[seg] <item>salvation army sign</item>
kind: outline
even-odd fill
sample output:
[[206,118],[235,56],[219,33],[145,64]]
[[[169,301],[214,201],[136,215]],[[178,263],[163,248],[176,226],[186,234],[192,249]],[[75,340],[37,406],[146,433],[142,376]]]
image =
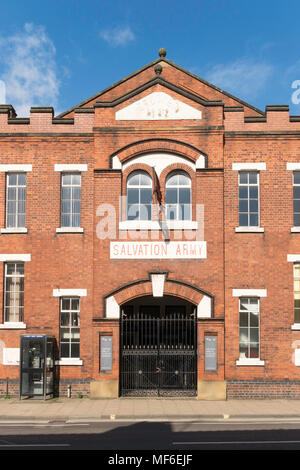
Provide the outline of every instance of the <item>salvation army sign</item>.
[[207,257],[206,246],[206,241],[193,241],[179,242],[174,241],[170,242],[110,242],[110,258],[113,259],[204,259]]

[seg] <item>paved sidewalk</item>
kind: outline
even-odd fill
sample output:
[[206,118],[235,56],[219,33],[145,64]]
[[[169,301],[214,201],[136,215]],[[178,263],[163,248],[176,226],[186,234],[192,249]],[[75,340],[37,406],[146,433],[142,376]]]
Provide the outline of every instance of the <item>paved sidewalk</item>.
[[46,401],[35,399],[25,399],[19,400],[14,398],[10,399],[0,398],[0,422],[11,421],[17,422],[46,421],[78,421],[129,420],[145,421],[158,420],[164,421],[185,420],[191,421],[212,420],[270,420],[275,419],[300,421],[300,400],[238,400],[216,401],[200,401],[193,399],[155,399],[141,398],[137,399],[129,398],[112,399],[64,398],[50,399]]

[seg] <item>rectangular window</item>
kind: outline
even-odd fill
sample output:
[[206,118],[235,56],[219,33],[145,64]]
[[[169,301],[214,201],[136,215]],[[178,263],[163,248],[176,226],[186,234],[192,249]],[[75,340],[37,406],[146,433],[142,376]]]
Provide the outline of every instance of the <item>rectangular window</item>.
[[259,172],[250,171],[248,172],[244,171],[239,173],[239,227],[246,226],[255,226],[253,227],[259,226]]
[[61,176],[61,227],[80,227],[80,217],[81,195],[81,174],[77,173],[63,173]]
[[8,173],[6,179],[7,186],[6,189],[6,228],[25,228],[26,199],[26,173]]
[[300,323],[300,264],[294,264],[294,323]]
[[23,322],[24,304],[24,263],[6,263],[5,266],[4,293],[4,322]]
[[293,172],[293,222],[295,227],[300,226],[300,171],[297,171]]
[[61,297],[60,300],[60,358],[80,358],[80,322],[79,318],[80,308],[80,299],[77,297]]
[[259,298],[239,298],[239,355],[240,359],[253,358],[260,358],[260,327]]

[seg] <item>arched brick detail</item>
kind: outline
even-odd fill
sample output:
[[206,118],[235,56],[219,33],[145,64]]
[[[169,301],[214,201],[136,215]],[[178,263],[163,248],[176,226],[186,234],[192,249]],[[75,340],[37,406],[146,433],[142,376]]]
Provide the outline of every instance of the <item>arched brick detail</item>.
[[161,172],[160,179],[160,183],[164,186],[165,186],[166,180],[169,174],[175,171],[179,171],[181,170],[187,173],[192,181],[192,185],[194,183],[195,173],[192,169],[192,168],[187,165],[180,163],[175,163],[170,165],[169,165]]
[[126,287],[122,290],[116,294],[114,295],[115,299],[119,305],[120,305],[129,301],[135,298],[150,295],[152,295],[152,284],[150,280],[144,282],[130,286],[126,288]]
[[[192,207],[193,212],[192,215],[192,220],[195,220],[196,212],[195,206],[196,200],[196,174],[191,167],[182,163],[173,163],[175,164],[168,165],[162,172],[159,178],[161,192],[162,194],[162,200],[165,201],[165,185],[167,176],[174,171],[178,170],[179,171],[181,170],[187,173],[191,179],[191,185]],[[152,169],[149,165],[142,163],[136,163],[126,168],[122,174],[122,196],[126,196],[127,188],[127,180],[129,175],[133,172],[138,170],[147,172],[152,180]],[[123,207],[122,213],[125,214],[127,208]],[[154,195],[152,202],[154,205],[156,202]]]
[[178,283],[169,282],[167,281],[165,285],[164,291],[164,295],[172,295],[186,300],[196,305],[198,305],[203,297],[204,294],[188,286]]
[[[195,163],[201,155],[207,160],[207,156],[204,152],[197,148],[187,143],[175,140],[169,139],[149,139],[140,141],[130,144],[114,153],[110,156],[110,163],[112,166],[112,158],[117,155],[121,163],[124,163],[132,158],[136,157],[140,155],[151,153],[163,152],[170,153],[186,158]],[[206,162],[207,167],[207,161]]]
[[149,165],[141,163],[137,163],[133,165],[132,165],[124,170],[122,174],[123,185],[122,186],[122,195],[126,195],[127,183],[128,176],[133,172],[138,170],[141,171],[145,171],[150,177],[152,181],[152,169]]
[[[209,293],[203,291],[189,284],[176,280],[166,279],[164,286],[164,295],[168,295],[178,297],[197,305],[200,303],[204,295],[212,297]],[[121,305],[139,297],[148,296],[152,296],[152,283],[150,279],[145,279],[124,286],[109,294],[106,298],[113,296],[118,305]]]

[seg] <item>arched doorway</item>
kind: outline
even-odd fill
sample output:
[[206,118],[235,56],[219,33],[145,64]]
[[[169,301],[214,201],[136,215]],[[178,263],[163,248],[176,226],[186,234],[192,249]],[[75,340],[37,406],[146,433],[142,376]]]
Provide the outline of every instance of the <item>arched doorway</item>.
[[187,300],[174,296],[166,295],[161,298],[149,295],[136,298],[121,305],[120,328],[120,396],[195,396],[197,392],[197,306]]

